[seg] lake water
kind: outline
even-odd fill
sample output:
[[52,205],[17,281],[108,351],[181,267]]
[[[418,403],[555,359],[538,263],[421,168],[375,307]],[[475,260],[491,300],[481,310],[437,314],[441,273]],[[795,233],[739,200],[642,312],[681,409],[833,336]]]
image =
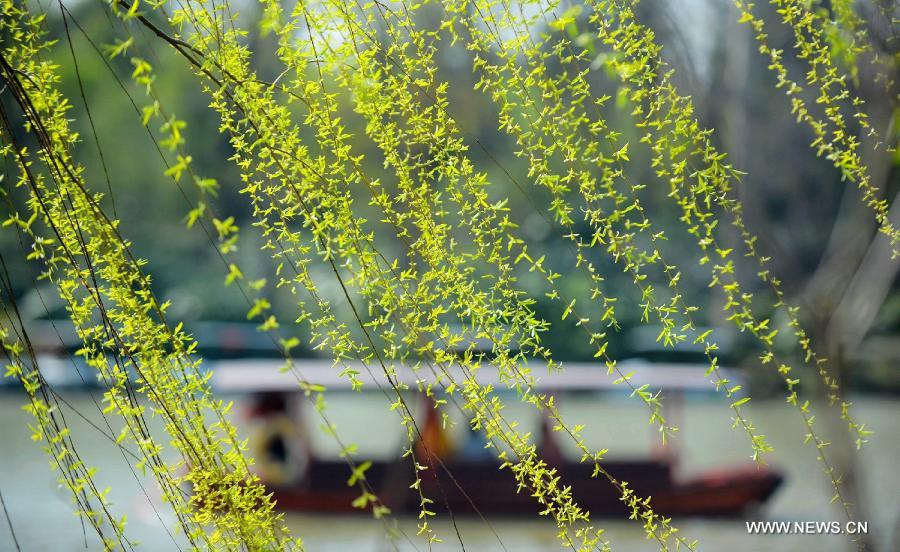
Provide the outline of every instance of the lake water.
[[[85,538],[65,491],[59,488],[38,445],[30,440],[27,414],[21,410],[23,396],[15,392],[0,392],[0,487],[22,549],[28,551],[85,550]],[[803,426],[798,413],[781,401],[751,401],[746,412],[776,448],[769,462],[786,472],[787,481],[768,505],[747,519],[758,520],[813,521],[843,520],[830,501],[829,487],[816,462],[814,449],[802,444]],[[896,475],[900,452],[900,401],[857,397],[857,416],[875,431],[870,443],[857,455],[864,489],[865,519],[878,550],[900,551],[900,476]],[[81,454],[98,470],[96,478],[100,486],[109,486],[115,513],[128,515],[128,537],[141,542],[144,550],[175,549],[122,457],[109,440],[71,412],[66,413]],[[743,435],[731,428],[730,409],[714,396],[687,400],[677,425],[683,428],[676,442],[681,450],[680,475],[688,475],[713,467],[748,462],[749,448]],[[561,404],[566,421],[587,424],[585,434],[589,446],[610,449],[610,455],[646,454],[653,445],[644,410],[624,396],[572,396]],[[675,519],[674,523],[689,540],[699,539],[701,551],[841,551],[854,549],[847,537],[830,535],[748,535],[744,520]],[[388,457],[397,453],[401,439],[395,416],[387,411],[384,397],[375,392],[359,395],[335,394],[329,398],[329,414],[345,440],[359,444],[362,457]],[[364,515],[341,517],[291,514],[287,517],[294,533],[303,537],[308,551],[349,551],[414,550],[408,543],[389,543],[382,524]],[[460,520],[459,527],[467,551],[531,551],[558,550],[554,528],[545,518],[516,519]],[[596,519],[594,525],[604,528],[615,550],[632,551],[657,550],[634,521]],[[73,407],[95,422],[101,418],[88,393],[75,389],[63,393]],[[445,542],[433,550],[461,550],[452,527],[444,520],[434,525]],[[315,446],[321,453],[332,453],[335,446],[315,429],[316,424],[308,418]],[[5,521],[0,518],[0,550],[12,549],[12,541]],[[172,521],[153,490],[153,482],[143,481],[166,524]],[[508,414],[534,426],[522,407],[510,405]],[[399,526],[410,536],[415,534],[415,519],[399,519]],[[95,550],[98,544],[87,534],[87,549]],[[416,542],[419,551],[428,547]]]

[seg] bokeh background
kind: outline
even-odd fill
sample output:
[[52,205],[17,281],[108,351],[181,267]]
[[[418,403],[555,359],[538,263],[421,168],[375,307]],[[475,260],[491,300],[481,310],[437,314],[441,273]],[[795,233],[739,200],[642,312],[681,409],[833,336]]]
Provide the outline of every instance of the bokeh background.
[[[739,190],[747,222],[792,303],[799,306],[803,323],[874,435],[861,453],[854,453],[840,422],[821,409],[836,454],[846,468],[876,549],[900,551],[900,478],[894,469],[900,454],[900,290],[889,248],[877,236],[873,217],[831,164],[810,149],[811,131],[795,122],[787,101],[731,2],[724,0],[644,0],[638,17],[654,29],[682,93],[692,96],[702,125],[716,129],[714,141],[746,175]],[[180,190],[161,174],[166,170],[107,65],[80,30],[70,29],[83,88],[113,187],[103,206],[117,214],[137,256],[147,259],[157,295],[172,301],[171,320],[183,320],[209,359],[278,356],[246,320],[247,303],[234,287],[225,287],[222,263],[204,232],[184,227],[188,206]],[[779,376],[760,364],[753,340],[735,332],[722,313],[722,298],[711,291],[695,243],[678,220],[678,209],[650,168],[646,152],[635,149],[628,167],[632,180],[646,184],[642,201],[669,237],[666,254],[679,260],[688,301],[708,307],[698,313],[702,325],[716,329],[724,363],[740,369],[754,398],[748,413],[776,447],[772,462],[786,471],[787,481],[774,500],[750,519],[841,520],[811,448],[802,446],[804,429],[785,401]],[[438,57],[438,79],[449,81],[450,112],[473,144],[476,139],[488,149],[470,148],[471,157],[491,178],[491,196],[507,200],[531,251],[546,251],[551,268],[563,275],[558,284],[570,297],[589,297],[589,282],[575,269],[564,234],[546,215],[547,196],[535,186],[517,187],[498,166],[506,168],[518,182],[528,182],[527,170],[510,139],[497,130],[494,106],[474,85],[469,52],[449,45]],[[8,379],[0,393],[0,489],[25,550],[71,550],[86,546],[82,530],[36,443],[30,442],[23,396]],[[139,47],[156,68],[158,92],[187,123],[187,142],[197,172],[216,179],[220,186],[213,209],[234,218],[242,230],[237,259],[257,277],[274,277],[274,267],[256,235],[235,167],[227,160],[232,151],[184,61],[148,36]],[[698,393],[686,397],[679,472],[688,475],[722,464],[746,461],[748,454],[720,396]],[[652,445],[644,414],[633,402],[613,393],[578,396],[564,402],[564,412],[587,425],[589,444],[623,455],[645,453]],[[640,300],[629,277],[599,252],[592,260],[603,271],[611,291],[621,298],[620,331],[611,336],[610,356],[620,359],[640,358],[655,362],[702,362],[702,350],[662,348],[654,339],[659,330],[639,324]],[[116,502],[128,513],[131,527],[149,550],[165,549],[154,515],[118,451],[75,415],[71,424]],[[10,269],[21,309],[35,332],[53,336],[52,320],[64,338],[59,353],[73,352],[63,309],[36,264],[27,262],[14,231],[0,231],[0,250]],[[838,536],[749,536],[742,521],[691,519],[675,523],[689,536],[701,539],[700,550],[847,550],[850,542]],[[336,394],[329,400],[338,424],[371,457],[398,455],[402,436],[378,397]],[[379,550],[386,547],[381,526],[365,517],[291,516],[291,521],[313,550]],[[52,51],[63,75],[62,88],[73,101],[73,124],[84,137],[77,154],[87,168],[86,181],[104,192],[106,178],[88,122],[61,20],[51,8],[48,23],[60,41]],[[544,341],[561,361],[590,361],[593,351],[573,328],[574,320],[560,321],[562,306],[545,298],[540,279],[523,271],[519,284],[537,300],[536,311],[554,324]],[[883,84],[898,75],[884,74],[863,60],[854,90],[865,100],[870,119],[883,137],[897,137],[897,86]],[[862,137],[863,158],[897,218],[900,187],[900,157]],[[495,523],[509,550],[553,550],[554,528],[544,520],[501,519]],[[260,14],[252,2],[237,2],[259,75],[272,80],[281,72],[272,38],[255,31]],[[596,94],[614,97],[609,123],[636,144],[639,138],[617,82],[605,73],[601,50],[589,76]],[[65,2],[82,29],[96,45],[111,44],[121,32],[98,0]],[[72,405],[96,423],[92,392],[64,362],[50,376]],[[750,259],[736,268],[761,313],[789,335],[784,316],[766,311],[773,302],[770,291],[755,279],[755,263]],[[638,528],[620,520],[600,520],[621,550],[653,549]],[[897,52],[897,26],[873,16],[872,43],[886,53]],[[475,520],[461,523],[475,551],[499,549],[492,533]],[[293,320],[294,301],[288,293],[270,288],[268,298],[280,320]],[[773,24],[770,38],[776,48],[792,49],[790,30]],[[112,68],[134,95],[141,96],[127,77],[132,69],[127,59],[112,60]],[[374,175],[384,174],[373,144],[357,140]],[[805,395],[816,404],[822,399],[814,374],[801,372]],[[341,114],[351,133],[364,137],[363,124],[347,104]],[[9,189],[15,169],[7,165],[4,179],[11,202],[22,202],[21,192]],[[788,338],[776,344],[784,357],[799,359],[795,345]],[[379,246],[397,255],[401,247],[386,234]],[[877,0],[861,0],[859,9],[877,15]],[[328,455],[330,443],[319,435],[314,444]],[[0,527],[0,550],[9,544],[5,527]],[[286,326],[281,330],[304,339],[303,330]],[[587,32],[589,25],[582,18],[573,33]],[[371,422],[364,428],[353,422],[363,417]],[[296,356],[317,356],[301,347]],[[247,397],[228,396],[241,406]],[[738,246],[739,235],[723,237]]]

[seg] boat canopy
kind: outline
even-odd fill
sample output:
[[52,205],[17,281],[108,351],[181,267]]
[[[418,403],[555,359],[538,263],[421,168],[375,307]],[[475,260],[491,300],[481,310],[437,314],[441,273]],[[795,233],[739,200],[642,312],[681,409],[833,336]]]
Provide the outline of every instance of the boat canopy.
[[[617,370],[609,374],[604,364],[581,362],[564,363],[549,373],[544,362],[535,360],[528,362],[538,390],[551,392],[574,391],[626,391],[646,385],[656,391],[715,391],[715,377],[706,374],[709,365],[697,364],[649,362],[641,359],[629,359],[617,363]],[[290,392],[302,390],[297,380],[335,390],[351,389],[351,383],[341,373],[345,368],[358,372],[358,379],[368,386],[386,385],[387,381],[380,365],[351,362],[337,364],[325,359],[295,359],[289,368],[283,360],[265,359],[211,361],[206,365],[212,373],[212,384],[215,391],[226,393]],[[433,381],[435,372],[423,364],[416,370],[406,364],[392,364],[398,382],[414,389]],[[474,375],[479,384],[500,388],[505,387],[496,367],[484,362]],[[741,383],[743,378],[737,370],[730,368],[720,368],[719,373],[733,385]],[[454,365],[445,370],[457,381],[463,379],[462,367]],[[631,386],[613,383],[623,375],[631,375]]]

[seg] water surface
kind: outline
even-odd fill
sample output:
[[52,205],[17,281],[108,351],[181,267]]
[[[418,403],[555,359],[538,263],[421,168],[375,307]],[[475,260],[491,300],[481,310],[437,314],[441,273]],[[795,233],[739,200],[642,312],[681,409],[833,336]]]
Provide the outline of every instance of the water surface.
[[[96,539],[82,529],[64,489],[60,489],[38,444],[30,440],[29,415],[20,409],[25,400],[19,393],[1,392],[0,397],[0,486],[23,551],[85,550],[98,550]],[[769,463],[785,471],[788,480],[770,503],[747,519],[814,521],[844,520],[840,512],[830,503],[829,487],[816,462],[814,449],[803,445],[803,421],[791,407],[778,400],[750,402],[747,414],[776,448]],[[97,469],[98,484],[109,487],[115,512],[127,515],[129,538],[141,542],[144,550],[177,550],[162,524],[172,528],[173,516],[166,511],[151,481],[134,475],[110,440],[68,409],[64,410],[83,458]],[[900,478],[896,472],[900,449],[900,402],[873,398],[856,398],[857,416],[877,432],[859,455],[869,529],[882,550],[894,550],[900,516]],[[689,399],[676,422],[682,429],[676,441],[681,453],[678,474],[689,475],[711,468],[749,462],[750,450],[743,435],[731,428],[730,409],[716,397]],[[622,397],[569,396],[560,407],[567,422],[587,424],[585,434],[589,447],[610,448],[610,455],[630,456],[646,454],[657,443],[641,407]],[[414,537],[416,519],[400,518],[398,528],[414,542],[387,540],[383,523],[364,516],[287,515],[292,530],[303,538],[308,551],[374,551],[429,549]],[[819,535],[772,536],[748,534],[743,520],[676,519],[674,523],[689,540],[698,539],[703,551],[841,551],[853,549],[847,537]],[[334,394],[329,399],[329,414],[346,440],[359,444],[362,457],[391,457],[396,455],[402,442],[396,416],[386,411],[384,397],[374,392],[360,395]],[[550,520],[535,518],[512,519],[507,517],[485,521],[469,518],[457,520],[460,533],[467,551],[530,551],[559,550]],[[604,528],[615,550],[629,551],[658,550],[635,522],[598,519],[596,525]],[[63,393],[73,407],[102,428],[104,424],[88,392],[74,390]],[[433,550],[462,550],[454,530],[447,520],[438,520],[434,526],[445,542]],[[318,430],[309,410],[306,422],[318,452],[333,455],[336,446]],[[522,421],[525,431],[538,426],[521,406],[511,404],[507,414]],[[12,549],[12,541],[5,523],[0,523],[0,550]],[[242,400],[238,397],[236,410],[240,413]],[[238,426],[245,428],[244,422],[236,415]]]

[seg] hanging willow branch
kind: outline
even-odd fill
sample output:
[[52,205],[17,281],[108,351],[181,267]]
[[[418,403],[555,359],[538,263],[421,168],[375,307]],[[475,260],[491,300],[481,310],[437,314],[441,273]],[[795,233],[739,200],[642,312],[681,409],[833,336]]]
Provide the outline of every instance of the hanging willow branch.
[[[161,179],[173,182],[187,202],[187,227],[201,230],[222,264],[224,284],[236,286],[248,305],[247,317],[268,333],[346,460],[351,483],[361,492],[354,504],[381,519],[391,514],[364,477],[369,463],[355,460],[355,446],[342,440],[325,411],[325,389],[303,377],[290,356],[299,339],[282,339],[267,289],[289,291],[312,348],[328,354],[355,391],[363,387],[353,359],[369,369],[407,433],[403,456],[409,460],[419,500],[418,534],[430,545],[442,539],[430,523],[443,496],[426,497],[422,473],[443,471],[456,483],[437,451],[428,450],[396,372],[398,364],[410,364],[445,424],[456,407],[496,453],[499,466],[555,520],[561,545],[581,552],[612,547],[557,472],[541,457],[531,435],[506,418],[498,391],[477,381],[480,370],[497,369],[502,383],[553,423],[553,429],[573,442],[596,477],[606,481],[661,550],[694,548],[654,506],[604,469],[605,449],[587,447],[580,427],[564,419],[550,395],[537,393],[530,359],[560,368],[542,338],[555,322],[539,315],[516,275],[524,270],[539,275],[545,296],[556,303],[607,369],[645,410],[664,441],[677,437],[677,428],[664,418],[662,392],[634,384],[607,350],[621,304],[596,261],[600,254],[629,277],[641,309],[640,323],[662,327],[656,341],[671,349],[689,339],[700,307],[685,300],[681,266],[666,253],[667,232],[639,196],[646,185],[664,185],[698,247],[710,285],[724,296],[727,318],[756,339],[762,365],[773,366],[784,382],[841,507],[852,517],[841,483],[794,368],[775,352],[776,329],[757,311],[720,232],[727,223],[738,229],[745,253],[759,264],[758,280],[771,289],[803,352],[860,448],[871,432],[853,418],[834,376],[817,354],[749,229],[734,193],[743,173],[728,163],[696,118],[691,98],[679,93],[652,31],[636,18],[634,0],[590,0],[577,7],[535,0],[430,0],[423,2],[299,1],[288,14],[277,0],[260,0],[261,31],[275,35],[280,76],[270,84],[255,73],[245,31],[226,2],[110,0],[105,7],[124,32],[103,58],[167,167]],[[166,316],[168,305],[154,298],[144,261],[134,257],[116,219],[105,213],[72,152],[80,138],[69,127],[70,102],[59,92],[59,69],[51,62],[45,15],[12,0],[2,3],[0,71],[14,110],[3,105],[3,156],[19,170],[15,185],[28,193],[25,210],[11,205],[6,222],[32,244],[29,256],[55,286],[82,341],[81,355],[105,384],[104,409],[125,423],[117,442],[137,445],[137,468],[151,471],[191,548],[238,550],[302,549],[302,540],[290,537],[228,416],[230,406],[214,398],[195,354],[197,343]],[[896,252],[899,236],[863,162],[853,128],[877,136],[840,67],[858,80],[854,55],[866,50],[864,22],[848,2],[833,2],[833,19],[796,0],[771,0],[796,40],[796,56],[810,65],[804,84],[818,94],[814,110],[801,97],[804,87],[789,75],[780,50],[773,49],[753,4],[736,0],[742,22],[749,23],[797,117],[816,134],[812,146],[856,186]],[[591,293],[587,300],[568,295],[546,255],[530,251],[506,200],[492,200],[488,171],[476,165],[468,142],[490,151],[450,114],[449,83],[439,81],[436,58],[444,43],[461,44],[472,54],[476,87],[498,110],[497,127],[514,141],[528,174],[523,182],[491,158],[528,198],[531,185],[551,199],[541,217],[566,240],[571,267]],[[221,184],[195,171],[183,121],[167,106],[155,85],[155,69],[138,44],[141,32],[174,50],[192,72],[231,147],[244,198],[276,271],[273,287],[235,260],[239,231],[234,218],[211,207]],[[1,332],[11,375],[20,381],[29,397],[36,430],[79,511],[109,549],[133,547],[103,493],[97,490],[38,367],[4,270],[4,307],[12,323]],[[588,80],[592,51],[565,31],[586,18],[592,40],[611,51],[604,63],[624,87],[632,121],[642,133],[638,144],[626,143],[605,117],[609,96],[596,96]],[[692,338],[704,350],[710,386],[723,395],[757,462],[774,449],[745,414],[749,396],[721,373],[715,338],[710,330]],[[146,415],[160,416],[179,460],[168,464],[147,427]],[[111,60],[127,56],[147,103],[135,99],[112,69]],[[648,151],[658,183],[638,183],[627,172],[637,149]],[[364,137],[353,136],[340,115],[345,102],[364,123]],[[384,163],[378,177],[365,168],[362,139]],[[59,6],[74,63],[69,23],[84,32],[60,0]],[[324,293],[318,266],[339,291],[337,302]],[[475,344],[479,339],[491,343],[491,363]],[[390,252],[381,244],[383,236],[399,246]],[[427,9],[438,21],[423,25]],[[96,131],[94,141],[109,177]]]

